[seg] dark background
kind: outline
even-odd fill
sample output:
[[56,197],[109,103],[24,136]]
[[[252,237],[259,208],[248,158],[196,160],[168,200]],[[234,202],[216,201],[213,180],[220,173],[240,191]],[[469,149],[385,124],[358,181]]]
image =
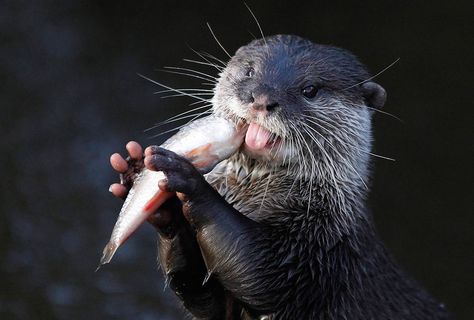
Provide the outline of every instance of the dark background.
[[[184,110],[192,100],[183,98],[163,99],[152,93],[160,89],[136,75],[141,73],[176,87],[200,87],[200,81],[155,71],[168,65],[193,67],[214,74],[213,70],[187,64],[182,58],[198,58],[188,47],[226,58],[210,35],[205,24],[208,20],[226,48],[232,52],[258,34],[257,26],[242,2],[178,1],[116,2],[70,0],[66,1],[0,1],[0,134],[1,138],[0,265],[0,319],[183,319],[174,295],[165,287],[156,263],[156,233],[147,224],[119,251],[113,263],[94,273],[103,246],[107,241],[122,203],[107,193],[109,184],[118,179],[107,163],[110,153],[121,151],[128,140],[136,139],[146,145],[163,141],[150,137],[161,131],[142,132],[156,122]],[[384,110],[403,118],[403,123],[382,114],[375,114],[376,153],[396,158],[396,162],[377,160],[370,202],[381,236],[403,267],[411,273],[460,319],[468,319],[474,314],[473,247],[472,201],[473,197],[472,88],[473,81],[472,4],[452,1],[313,1],[309,2],[247,1],[261,22],[265,34],[289,33],[303,36],[317,42],[337,45],[353,51],[375,74],[400,56],[400,61],[376,79],[388,90],[389,98]]]

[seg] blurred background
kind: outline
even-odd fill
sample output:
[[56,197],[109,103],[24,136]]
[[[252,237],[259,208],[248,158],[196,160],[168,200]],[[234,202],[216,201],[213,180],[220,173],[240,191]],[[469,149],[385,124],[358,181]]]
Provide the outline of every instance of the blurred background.
[[[174,87],[185,88],[202,87],[200,80],[156,71],[166,66],[190,67],[215,75],[213,69],[186,63],[183,58],[198,59],[192,49],[206,51],[224,60],[226,56],[217,45],[206,26],[207,21],[230,53],[258,36],[258,28],[242,1],[46,1],[0,1],[0,140],[2,169],[0,215],[0,319],[183,319],[183,313],[171,291],[166,289],[156,262],[156,233],[147,224],[120,250],[112,263],[94,273],[103,247],[108,239],[122,203],[108,193],[108,186],[118,178],[107,162],[111,152],[123,152],[126,141],[134,139],[145,145],[161,143],[166,136],[152,137],[170,127],[143,132],[157,122],[188,109],[193,100],[186,98],[163,99],[153,93],[161,88],[139,77],[140,73]],[[474,313],[473,245],[472,202],[473,196],[472,90],[473,52],[473,7],[471,1],[290,1],[248,1],[267,35],[282,33],[300,35],[316,42],[341,46],[354,52],[375,74],[400,57],[399,62],[378,77],[376,81],[385,87],[389,96],[384,110],[401,118],[403,122],[382,114],[375,114],[376,153],[395,158],[396,162],[376,159],[374,181],[370,202],[380,234],[401,265],[413,275],[460,319],[470,319]]]

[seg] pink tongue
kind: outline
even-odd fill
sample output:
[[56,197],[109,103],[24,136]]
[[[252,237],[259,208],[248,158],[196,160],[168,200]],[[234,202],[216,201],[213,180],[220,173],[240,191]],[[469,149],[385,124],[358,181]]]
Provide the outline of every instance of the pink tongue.
[[267,144],[269,140],[271,133],[266,129],[254,123],[251,123],[247,131],[245,138],[245,142],[247,146],[251,149],[258,150],[263,149]]

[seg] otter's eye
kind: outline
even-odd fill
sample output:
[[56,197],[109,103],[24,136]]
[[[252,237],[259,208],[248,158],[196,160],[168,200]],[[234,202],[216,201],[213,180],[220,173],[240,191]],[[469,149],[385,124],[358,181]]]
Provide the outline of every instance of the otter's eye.
[[310,99],[315,97],[319,89],[312,85],[311,85],[302,89],[302,93],[305,97]]
[[255,72],[253,68],[251,67],[249,67],[246,71],[246,77],[253,77]]

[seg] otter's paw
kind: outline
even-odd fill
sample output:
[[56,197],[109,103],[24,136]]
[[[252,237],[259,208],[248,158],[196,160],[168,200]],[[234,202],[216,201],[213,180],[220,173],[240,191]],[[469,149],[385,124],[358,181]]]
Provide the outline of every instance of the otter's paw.
[[144,167],[144,163],[143,158],[137,159],[131,158],[130,156],[126,158],[126,160],[128,164],[128,168],[126,172],[120,174],[120,183],[126,187],[128,191],[132,186],[135,180],[138,175],[142,170]]
[[110,191],[116,196],[121,198],[125,198],[127,194],[138,174],[144,167],[144,162],[143,158],[142,147],[137,142],[131,141],[125,145],[129,155],[125,160],[119,153],[114,153],[110,158],[110,162],[114,170],[120,173],[120,183],[115,183],[110,186]]
[[207,184],[202,174],[185,158],[171,151],[155,146],[150,146],[145,151],[145,164],[148,169],[158,171],[163,171],[168,179],[160,182],[160,189],[170,192],[176,192],[185,194],[188,197],[193,197],[201,188],[203,186]]

